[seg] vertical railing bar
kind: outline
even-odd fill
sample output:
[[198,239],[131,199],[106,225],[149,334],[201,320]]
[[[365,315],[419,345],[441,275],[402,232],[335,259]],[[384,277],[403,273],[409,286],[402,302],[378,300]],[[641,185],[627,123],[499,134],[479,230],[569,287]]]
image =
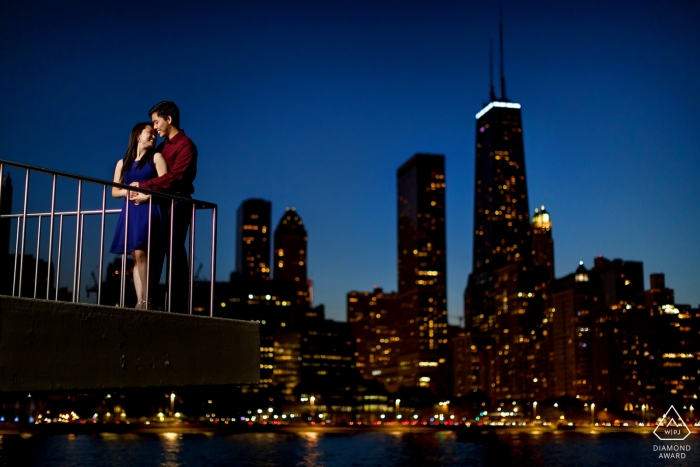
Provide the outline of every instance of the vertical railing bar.
[[100,305],[101,303],[101,292],[103,273],[104,251],[105,218],[106,206],[106,190],[107,186],[103,185],[102,203],[101,214],[101,223],[100,246],[99,264],[97,299],[97,304]]
[[194,262],[195,254],[194,256],[195,246],[195,214],[196,212],[194,203],[191,204],[192,211],[190,231],[190,257],[189,280],[189,314],[193,314],[193,302],[194,266],[195,268]]
[[72,302],[75,303],[78,301],[79,291],[77,291],[76,287],[78,271],[78,254],[80,235],[80,225],[81,217],[80,213],[81,209],[82,189],[82,180],[78,180],[78,198],[77,202],[76,223],[76,230],[74,262],[73,287],[73,295]]
[[214,303],[215,273],[216,267],[216,246],[217,236],[216,232],[217,226],[217,206],[212,208],[212,236],[211,259],[210,284],[210,317],[213,317]]
[[15,297],[15,288],[17,284],[17,272],[18,254],[19,244],[20,220],[21,219],[17,218],[16,232],[15,251],[15,258],[13,272],[13,281],[12,296]]
[[80,239],[78,253],[78,272],[77,276],[76,289],[78,292],[76,298],[76,302],[80,303],[80,290],[82,270],[82,255],[84,240],[84,214],[80,213]]
[[25,183],[23,212],[22,221],[22,233],[20,255],[19,281],[18,292],[18,296],[21,296],[22,291],[23,267],[23,263],[25,247],[26,235],[26,225],[28,205],[28,190],[30,170],[26,169]]
[[37,242],[36,251],[35,270],[34,285],[34,289],[33,298],[35,299],[37,298],[38,280],[39,259],[40,253],[41,230],[42,216],[38,216],[38,225]]
[[57,253],[56,281],[55,292],[55,300],[58,301],[59,287],[60,283],[61,261],[62,239],[63,221],[64,217],[61,213],[59,216],[59,235]]
[[[124,241],[124,245],[122,259],[122,266],[120,286],[120,307],[125,307],[126,274],[127,250],[128,229],[130,197],[130,191],[126,190],[125,205]],[[134,265],[135,267],[135,260]]]
[[0,163],[0,214],[9,214],[7,213],[3,213],[2,210],[2,191],[3,183],[4,165],[1,161]]
[[[2,200],[3,182],[4,164],[0,162],[0,214],[9,214],[2,211]],[[11,219],[7,219],[8,225],[11,225]],[[0,220],[0,223],[2,223],[2,220]],[[9,245],[8,244],[8,248],[9,250]],[[5,253],[0,253],[0,254],[4,254]],[[9,243],[9,239],[8,237],[8,241]],[[9,251],[7,252],[9,255]],[[9,231],[8,234],[9,236]]]
[[148,228],[147,233],[147,262],[145,284],[145,305],[144,309],[148,309],[150,301],[149,293],[150,281],[150,269],[151,247],[152,241],[151,243],[152,205],[152,196],[149,196]]
[[172,312],[172,269],[173,237],[174,218],[175,212],[174,200],[171,198],[170,219],[169,246],[168,269],[168,312]]
[[48,252],[47,265],[47,280],[46,299],[49,300],[50,299],[51,273],[51,269],[53,250],[54,217],[55,209],[55,200],[56,192],[57,176],[53,174],[52,193],[51,208],[50,215],[49,238]]

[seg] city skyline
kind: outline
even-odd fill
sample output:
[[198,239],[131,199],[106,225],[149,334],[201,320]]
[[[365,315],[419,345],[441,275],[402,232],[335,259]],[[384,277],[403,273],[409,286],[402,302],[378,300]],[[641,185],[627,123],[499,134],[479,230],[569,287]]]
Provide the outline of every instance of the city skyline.
[[[235,211],[243,200],[256,197],[272,201],[272,219],[279,219],[287,206],[296,206],[308,232],[308,274],[314,282],[315,303],[325,303],[328,318],[344,319],[346,292],[377,286],[397,291],[394,170],[415,152],[445,153],[446,191],[448,314],[453,325],[462,314],[462,295],[472,263],[473,121],[488,96],[488,42],[498,34],[498,6],[421,5],[317,4],[297,9],[272,2],[263,5],[241,4],[196,9],[183,5],[176,13],[149,12],[170,20],[189,15],[197,27],[191,35],[175,34],[174,43],[194,63],[192,71],[175,71],[166,84],[147,75],[153,63],[150,23],[127,7],[92,6],[80,11],[27,10],[25,5],[4,6],[2,58],[12,72],[0,78],[5,92],[0,134],[10,160],[108,179],[132,124],[146,117],[144,109],[162,99],[174,99],[183,109],[183,127],[199,146],[201,157],[195,197],[220,204],[218,280],[225,280],[234,267]],[[597,255],[643,262],[646,288],[649,273],[663,272],[679,303],[700,303],[699,248],[693,234],[700,226],[692,212],[700,203],[693,181],[700,168],[694,140],[698,121],[694,113],[700,96],[692,84],[698,66],[688,61],[699,35],[692,27],[699,11],[642,4],[632,13],[615,6],[585,9],[551,4],[530,9],[504,2],[505,71],[509,97],[522,104],[530,207],[545,205],[551,216],[557,278],[571,273],[582,259],[589,268]],[[36,110],[62,117],[37,127]],[[235,27],[224,26],[223,18],[230,18]],[[134,76],[131,65],[147,77]],[[29,36],[19,28],[31,24]],[[168,62],[160,50],[158,63]]]

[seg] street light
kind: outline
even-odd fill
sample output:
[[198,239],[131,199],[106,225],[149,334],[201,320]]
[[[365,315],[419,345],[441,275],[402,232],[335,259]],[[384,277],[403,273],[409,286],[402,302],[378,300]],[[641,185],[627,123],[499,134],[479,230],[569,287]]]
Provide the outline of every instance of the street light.
[[691,414],[691,422],[694,422],[693,413],[694,409],[695,408],[691,405],[689,409]]
[[171,416],[174,411],[174,406],[175,396],[174,392],[171,392],[170,397],[171,406],[170,408]]
[[592,422],[592,424],[595,424],[595,414],[594,416],[595,403],[591,403]]
[[642,409],[643,423],[644,425],[646,421],[645,415],[646,405],[644,404],[642,404],[641,409]]
[[397,418],[398,418],[400,405],[401,399],[396,399],[395,403],[396,407],[396,410],[395,408]]
[[[537,401],[534,401],[533,404],[533,417],[535,421],[536,419],[536,409],[538,404]],[[534,424],[534,421],[533,422]]]
[[315,397],[313,396],[311,396],[309,400],[310,400],[310,407],[311,415],[313,418],[314,414],[314,407]]

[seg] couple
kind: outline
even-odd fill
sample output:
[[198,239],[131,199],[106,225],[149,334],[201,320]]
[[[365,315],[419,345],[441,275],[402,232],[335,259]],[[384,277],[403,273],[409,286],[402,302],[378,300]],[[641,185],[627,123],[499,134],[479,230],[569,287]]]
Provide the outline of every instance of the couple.
[[[125,157],[117,162],[113,182],[192,199],[190,198],[194,191],[193,182],[196,176],[197,148],[180,127],[179,109],[174,102],[164,101],[152,107],[149,113],[152,122],[139,123],[132,129]],[[175,201],[173,205],[168,198],[155,197],[151,202],[151,264],[149,278],[149,297],[153,297],[153,292],[159,282],[165,254],[170,254],[170,229],[172,217],[172,294],[171,301],[174,311],[187,313],[189,283],[188,265],[185,242],[192,215],[192,204]],[[149,245],[148,227],[150,195],[113,187],[112,196],[117,198],[129,196],[128,229],[125,248],[126,198],[120,215],[110,252],[116,254],[130,253],[134,261],[133,280],[137,298],[136,309],[149,309],[146,297],[147,252]],[[156,147],[156,132],[165,140]]]

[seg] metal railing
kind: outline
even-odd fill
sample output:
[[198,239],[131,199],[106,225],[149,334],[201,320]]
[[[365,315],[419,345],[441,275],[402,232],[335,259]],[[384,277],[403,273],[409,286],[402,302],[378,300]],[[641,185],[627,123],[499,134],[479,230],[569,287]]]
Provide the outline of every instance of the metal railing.
[[[189,229],[189,314],[193,312],[195,232],[196,210],[212,210],[211,253],[209,315],[213,317],[216,255],[217,204],[102,180],[28,165],[0,159],[0,210],[2,206],[2,179],[7,166],[22,169],[25,173],[22,214],[0,213],[0,219],[17,220],[12,285],[12,296],[21,296],[24,276],[27,219],[38,218],[33,298],[39,298],[39,269],[42,228],[42,219],[49,218],[48,257],[45,300],[50,300],[52,284],[51,275],[55,232],[54,228],[55,218],[59,218],[54,301],[59,299],[64,222],[68,218],[75,217],[75,252],[73,260],[72,302],[80,302],[81,273],[84,238],[84,222],[86,216],[100,216],[100,235],[99,276],[97,280],[97,303],[101,304],[103,280],[104,258],[105,221],[107,215],[119,215],[123,209],[107,209],[107,186],[126,190],[124,237],[124,253],[122,257],[119,307],[125,307],[127,260],[127,244],[130,200],[129,195],[132,191],[149,195],[147,266],[145,286],[145,301],[149,304],[151,265],[151,224],[155,197],[159,199],[161,204],[170,202],[170,215],[166,221],[170,222],[166,271],[167,295],[165,310],[172,311],[173,237],[175,202],[192,205]],[[52,176],[51,205],[49,212],[28,212],[30,172],[44,173]],[[78,185],[76,210],[56,210],[56,188],[58,178],[76,180]],[[82,209],[84,182],[102,186],[102,200],[101,209]]]

